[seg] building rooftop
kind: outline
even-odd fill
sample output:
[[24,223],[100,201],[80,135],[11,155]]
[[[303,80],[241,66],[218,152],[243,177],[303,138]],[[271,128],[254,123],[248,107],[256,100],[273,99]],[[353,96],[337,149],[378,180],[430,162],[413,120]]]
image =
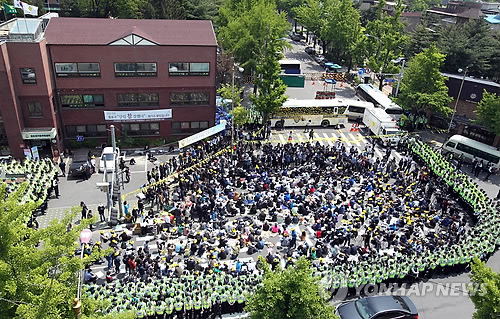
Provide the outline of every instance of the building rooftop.
[[212,24],[210,20],[148,20],[126,19],[86,18],[53,18],[47,28],[45,34],[48,44],[63,45],[106,45],[110,44],[119,45],[132,45],[147,40],[141,44],[152,45],[173,45],[196,46],[216,46],[217,44]]
[[[500,88],[500,84],[490,81],[482,79],[478,79],[473,77],[467,77],[466,75],[465,80],[466,81],[481,84],[493,87],[497,87]],[[441,74],[446,77],[461,80],[463,79],[463,75],[459,74],[455,74],[445,73],[442,72]]]

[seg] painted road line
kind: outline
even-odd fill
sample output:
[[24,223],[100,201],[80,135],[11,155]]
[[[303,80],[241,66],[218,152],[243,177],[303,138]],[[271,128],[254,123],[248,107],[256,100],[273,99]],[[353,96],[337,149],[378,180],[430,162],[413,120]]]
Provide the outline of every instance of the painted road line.
[[352,146],[352,145],[348,140],[348,138],[341,132],[343,131],[338,130],[338,132],[341,138],[341,141],[346,144],[347,148],[351,148]]
[[331,137],[330,139],[327,133],[323,133],[323,135],[325,138],[329,146],[333,146],[334,144],[332,141]]

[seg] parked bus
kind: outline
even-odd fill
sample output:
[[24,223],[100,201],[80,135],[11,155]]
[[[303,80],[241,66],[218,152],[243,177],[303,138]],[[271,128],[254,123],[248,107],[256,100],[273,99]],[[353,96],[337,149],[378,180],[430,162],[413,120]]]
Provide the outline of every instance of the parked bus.
[[359,84],[356,90],[357,94],[368,102],[372,103],[377,107],[384,109],[386,113],[396,120],[399,121],[403,113],[403,109],[395,103],[386,95],[376,87],[371,84]]
[[348,122],[347,115],[343,113],[346,111],[347,107],[345,100],[334,99],[328,100],[321,100],[312,99],[308,100],[287,100],[280,109],[271,115],[271,126],[277,128],[301,126],[320,126],[324,127],[335,126],[341,124],[345,125]]
[[443,144],[443,149],[454,154],[455,158],[463,154],[464,159],[471,162],[474,157],[487,162],[491,162],[495,168],[500,168],[500,151],[494,147],[488,145],[460,135],[455,135],[449,138],[447,142]]
[[284,59],[279,61],[280,66],[282,71],[286,74],[301,74],[301,65],[300,61],[296,60],[288,59]]

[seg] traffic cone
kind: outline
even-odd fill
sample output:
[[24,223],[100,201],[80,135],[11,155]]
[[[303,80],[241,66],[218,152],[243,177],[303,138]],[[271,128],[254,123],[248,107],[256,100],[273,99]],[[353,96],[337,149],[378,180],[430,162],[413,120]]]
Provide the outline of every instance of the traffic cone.
[[358,132],[359,130],[359,123],[356,123],[356,127],[354,129],[355,132]]
[[351,132],[355,131],[354,130],[355,124],[352,124],[350,131]]

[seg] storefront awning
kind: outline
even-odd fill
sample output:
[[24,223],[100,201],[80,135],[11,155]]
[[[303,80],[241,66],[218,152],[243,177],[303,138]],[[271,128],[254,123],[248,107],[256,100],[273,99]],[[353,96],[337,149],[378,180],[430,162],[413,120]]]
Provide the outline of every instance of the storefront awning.
[[55,138],[57,133],[55,128],[51,128],[49,127],[47,128],[27,128],[22,131],[22,138],[25,140],[40,140],[51,139]]

